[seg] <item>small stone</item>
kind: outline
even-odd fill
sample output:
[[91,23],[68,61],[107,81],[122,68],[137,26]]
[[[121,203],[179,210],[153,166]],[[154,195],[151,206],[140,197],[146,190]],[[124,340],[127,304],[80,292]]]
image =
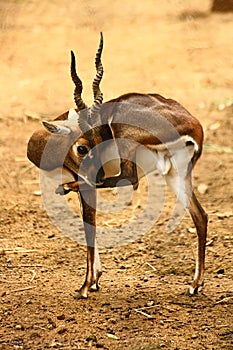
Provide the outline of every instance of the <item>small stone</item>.
[[74,317],[68,317],[66,320],[66,322],[69,322],[76,321],[76,318]]
[[20,324],[19,324],[14,327],[18,330],[24,330],[24,326]]
[[87,339],[86,337],[86,341],[88,342],[92,341],[97,342],[97,337],[94,335],[90,335],[90,337],[89,335]]
[[61,326],[60,326],[57,332],[59,334],[64,334],[67,330],[67,328],[63,325]]
[[206,194],[208,190],[208,186],[205,184],[200,184],[197,188],[198,192],[201,194]]
[[221,111],[223,111],[225,108],[226,107],[224,103],[220,103],[218,106],[218,110]]
[[93,342],[94,343],[97,343],[97,337],[95,335],[91,335],[87,338],[86,339],[87,344],[88,342],[88,346],[92,347]]
[[49,316],[48,320],[48,324],[49,322],[48,327],[50,329],[56,328],[56,324]]
[[34,190],[33,195],[37,196],[41,196],[42,194],[40,190],[36,191],[35,192]]
[[192,336],[191,334],[191,339],[197,339],[198,338],[198,334],[193,334]]
[[56,348],[62,348],[63,346],[63,344],[59,342],[53,341],[55,342],[52,342],[49,346],[49,347]]
[[202,101],[201,102],[200,101],[198,105],[200,109],[205,109],[206,107],[206,103]]
[[34,339],[42,337],[41,336],[39,333],[35,332],[33,332],[32,334],[31,332],[30,339]]
[[57,317],[58,320],[64,320],[65,319],[65,315],[63,314],[59,315]]
[[110,322],[113,324],[116,324],[117,322],[118,321],[114,318],[110,318],[109,321]]

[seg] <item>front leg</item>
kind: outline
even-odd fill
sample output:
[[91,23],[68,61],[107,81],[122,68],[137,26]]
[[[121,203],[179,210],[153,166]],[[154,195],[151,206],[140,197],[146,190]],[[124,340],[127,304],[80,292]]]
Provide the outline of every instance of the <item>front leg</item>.
[[94,283],[91,285],[90,290],[90,291],[94,292],[99,290],[99,278],[100,278],[102,274],[102,270],[101,265],[99,253],[98,249],[97,242],[95,242],[95,251],[94,268]]
[[81,190],[89,190],[90,186],[86,184],[84,180],[80,180],[76,181],[73,181],[68,183],[60,184],[56,190],[56,194],[65,195],[69,193],[71,191],[76,192],[80,192],[80,187],[81,185]]
[[86,275],[84,283],[82,286],[74,296],[76,298],[87,298],[89,289],[93,289],[98,290],[98,280],[101,274],[101,270],[99,258],[98,249],[96,243],[96,189],[89,187],[89,189],[84,191],[80,190],[80,195],[84,227],[87,246],[87,264]]

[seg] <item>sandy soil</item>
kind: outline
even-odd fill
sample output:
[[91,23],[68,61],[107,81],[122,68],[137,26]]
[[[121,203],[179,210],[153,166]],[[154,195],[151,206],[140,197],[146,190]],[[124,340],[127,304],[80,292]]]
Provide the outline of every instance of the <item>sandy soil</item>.
[[[1,202],[0,213],[0,295],[1,299],[0,320],[0,349],[99,349],[233,349],[233,220],[232,201],[233,151],[232,147],[233,113],[232,79],[233,35],[232,14],[209,14],[210,0],[167,1],[149,0],[143,1],[76,1],[0,1],[1,105],[0,118]],[[104,33],[105,43],[103,58],[105,73],[102,85],[105,101],[128,91],[154,92],[176,99],[201,121],[205,129],[205,148],[194,174],[194,184],[198,197],[209,215],[205,288],[193,299],[184,294],[193,274],[196,239],[191,220],[186,216],[174,232],[167,234],[166,227],[174,199],[169,192],[163,211],[156,224],[142,237],[127,245],[101,250],[103,273],[100,292],[91,294],[88,300],[76,300],[71,296],[82,283],[85,270],[85,247],[67,237],[52,224],[41,202],[41,197],[35,195],[39,188],[38,171],[26,158],[27,140],[43,118],[51,118],[73,107],[73,87],[69,74],[69,52],[71,48],[77,52],[80,75],[85,85],[84,97],[88,104],[92,102],[91,82],[94,75],[94,57],[101,29]],[[127,232],[126,223],[130,216],[135,214],[135,205],[131,203],[119,215],[99,216],[100,226],[112,228],[119,224]],[[145,196],[145,187],[142,182],[136,202],[138,207]],[[78,206],[75,195],[69,195],[70,206]],[[115,194],[107,189],[102,195],[111,200]]]

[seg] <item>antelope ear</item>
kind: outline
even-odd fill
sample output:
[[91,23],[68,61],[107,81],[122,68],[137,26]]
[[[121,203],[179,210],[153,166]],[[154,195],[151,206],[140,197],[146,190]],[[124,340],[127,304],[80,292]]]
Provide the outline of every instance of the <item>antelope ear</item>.
[[67,127],[61,125],[57,125],[46,121],[42,121],[42,123],[46,130],[53,134],[66,135],[70,134],[72,130]]

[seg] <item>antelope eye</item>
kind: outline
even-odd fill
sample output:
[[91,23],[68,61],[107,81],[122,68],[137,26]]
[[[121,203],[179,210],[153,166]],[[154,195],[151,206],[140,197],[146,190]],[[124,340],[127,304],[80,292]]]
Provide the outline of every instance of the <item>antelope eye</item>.
[[80,155],[84,155],[88,153],[88,151],[87,147],[83,146],[79,146],[78,145],[77,150]]

